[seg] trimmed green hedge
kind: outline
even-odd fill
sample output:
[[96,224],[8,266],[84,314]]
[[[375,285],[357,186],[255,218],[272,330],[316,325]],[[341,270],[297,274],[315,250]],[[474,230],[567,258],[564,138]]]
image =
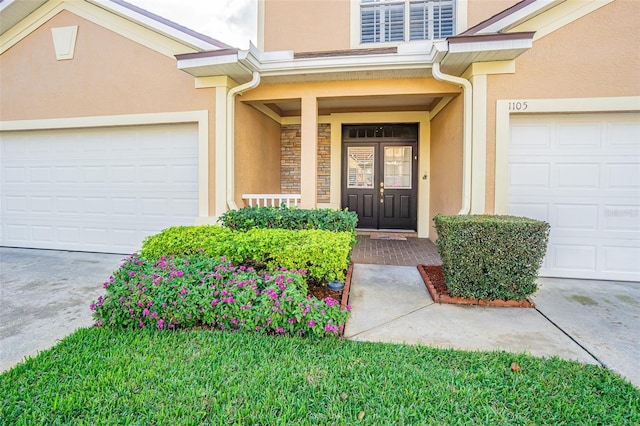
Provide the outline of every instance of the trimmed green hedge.
[[245,231],[255,228],[275,228],[295,230],[308,229],[319,229],[340,232],[350,232],[355,233],[358,218],[356,213],[347,210],[319,209],[304,209],[283,207],[261,207],[255,206],[228,211],[220,216],[219,221],[223,226],[234,230]]
[[167,255],[186,256],[202,253],[212,257],[225,257],[234,264],[251,263],[263,264],[268,268],[283,267],[289,269],[306,270],[311,277],[321,280],[344,279],[344,271],[349,267],[353,234],[346,232],[334,232],[314,229],[297,231],[281,229],[251,229],[246,232],[237,231],[219,226],[205,225],[201,226],[181,226],[168,228],[155,235],[146,238],[142,244],[141,256],[148,259],[155,260]]
[[537,290],[536,278],[546,252],[550,227],[548,223],[523,217],[488,215],[463,215],[449,216],[437,215],[434,219],[438,236],[437,245],[443,264],[443,271],[449,292],[454,296],[469,298],[492,300],[523,300],[532,294]]

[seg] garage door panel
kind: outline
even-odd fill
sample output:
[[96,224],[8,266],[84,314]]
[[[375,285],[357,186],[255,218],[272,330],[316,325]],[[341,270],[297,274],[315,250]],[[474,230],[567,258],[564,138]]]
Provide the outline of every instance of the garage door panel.
[[640,281],[640,169],[640,114],[608,113],[573,116],[559,114],[543,116],[516,116],[512,120],[508,190],[508,213],[548,221],[551,226],[549,244],[541,275],[549,276]]
[[597,245],[577,244],[554,244],[552,260],[548,266],[554,269],[559,269],[567,271],[573,270],[578,271],[595,271],[597,249]]
[[570,164],[566,163],[557,163],[553,165],[556,176],[556,187],[561,188],[575,188],[598,189],[600,185],[601,177],[601,165],[593,163],[574,163]]
[[575,149],[578,148],[600,148],[602,141],[602,129],[600,123],[560,123],[557,128],[557,135],[556,144],[560,147]]
[[640,206],[624,205],[605,205],[603,208],[603,230],[608,231],[640,232]]
[[608,188],[613,189],[636,189],[640,190],[640,164],[610,163],[606,165],[606,173],[608,178],[606,182]]
[[555,224],[554,228],[558,231],[567,230],[589,230],[594,231],[598,229],[599,206],[595,204],[589,205],[563,204],[557,204],[553,206],[554,215],[552,217]]
[[611,273],[619,273],[620,271],[632,274],[633,273],[640,273],[640,262],[637,261],[640,259],[640,248],[636,247],[626,247],[617,245],[615,246],[605,246],[602,248],[604,256],[604,260],[603,271]]
[[631,119],[631,120],[612,123],[608,124],[608,147],[615,149],[616,148],[624,149],[627,152],[629,148],[633,148],[636,155],[640,155],[640,140],[638,132],[638,123]]
[[551,141],[551,126],[546,124],[526,123],[522,123],[511,127],[512,145],[515,147],[540,149],[549,148]]
[[550,167],[548,164],[540,163],[517,163],[510,166],[510,185],[514,187],[542,187],[546,188],[549,187],[550,177]]
[[82,129],[1,133],[0,138],[2,193],[0,197],[0,210],[2,217],[0,244],[10,246],[129,253],[139,249],[143,238],[169,226],[194,223],[198,210],[198,134],[196,124],[181,124],[100,129]]

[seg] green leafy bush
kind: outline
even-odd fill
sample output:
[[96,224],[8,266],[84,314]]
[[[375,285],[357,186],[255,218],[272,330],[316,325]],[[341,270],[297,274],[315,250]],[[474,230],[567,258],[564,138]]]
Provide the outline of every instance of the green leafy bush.
[[306,295],[304,275],[298,271],[276,270],[259,272],[243,266],[237,267],[223,258],[215,259],[200,255],[185,257],[162,257],[155,262],[133,255],[122,265],[104,285],[107,292],[91,305],[96,325],[126,328],[150,328],[168,330],[206,325],[223,330],[239,330],[294,335],[312,335],[316,336],[337,335],[347,318],[349,308],[342,310],[336,300],[329,298],[321,301]]
[[204,225],[202,226],[181,226],[168,228],[155,235],[146,238],[142,244],[141,257],[155,260],[168,255],[185,256],[201,253],[213,257],[224,256],[235,264],[258,264],[270,268],[283,268],[308,271],[309,276],[321,281],[335,279],[344,280],[344,271],[349,267],[353,234],[346,232],[333,232],[324,230],[308,229],[298,231],[282,229],[251,229],[246,232],[241,232],[218,226]]
[[289,208],[284,205],[280,207],[260,207],[256,206],[227,211],[219,217],[219,222],[225,227],[236,230],[245,231],[255,228],[277,228],[294,230],[309,229],[319,229],[340,232],[350,232],[355,233],[358,219],[356,213],[346,210]]
[[549,223],[522,217],[489,215],[465,215],[449,216],[437,215],[434,219],[438,236],[437,245],[443,264],[443,272],[448,289],[452,295],[460,297],[493,300],[522,300],[534,293],[537,289],[536,278],[546,251],[549,232]]

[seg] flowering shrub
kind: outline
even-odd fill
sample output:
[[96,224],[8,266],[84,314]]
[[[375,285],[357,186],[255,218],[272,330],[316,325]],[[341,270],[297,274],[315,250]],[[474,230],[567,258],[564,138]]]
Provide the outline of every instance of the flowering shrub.
[[347,318],[349,307],[345,310],[340,309],[339,303],[331,298],[321,300],[308,296],[304,272],[284,269],[258,273],[251,268],[235,266],[224,258],[211,258],[203,256],[177,257],[162,257],[154,262],[133,254],[123,264],[104,285],[106,294],[90,305],[97,326],[152,328],[167,330],[205,325],[224,330],[245,330],[265,333],[311,335],[317,336],[337,335]]

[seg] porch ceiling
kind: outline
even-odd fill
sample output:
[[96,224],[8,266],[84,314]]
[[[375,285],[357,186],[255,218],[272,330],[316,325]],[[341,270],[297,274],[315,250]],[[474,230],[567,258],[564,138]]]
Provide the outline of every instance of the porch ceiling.
[[[429,111],[440,101],[441,96],[428,95],[422,94],[417,94],[413,95],[379,96],[360,96],[325,98],[318,98],[318,115],[327,115],[332,113],[355,112],[396,111]],[[275,100],[259,102],[249,102],[255,106],[268,108],[280,117],[291,117],[300,116],[301,112],[301,101],[298,99],[288,99],[284,100]]]

